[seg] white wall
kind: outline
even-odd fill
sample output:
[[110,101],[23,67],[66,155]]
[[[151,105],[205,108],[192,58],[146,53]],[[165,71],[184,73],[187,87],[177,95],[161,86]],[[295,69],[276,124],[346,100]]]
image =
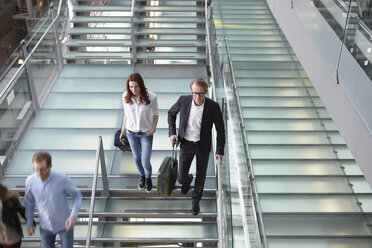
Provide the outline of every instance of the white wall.
[[337,62],[338,53],[341,45],[339,39],[318,11],[309,0],[295,0],[293,10],[291,7],[290,0],[283,1],[273,0],[267,0],[268,5],[310,79],[341,134],[345,140],[357,163],[361,169],[372,188],[372,137],[371,132],[372,128],[372,82],[345,47],[343,50],[341,67],[339,76],[341,84],[337,84],[335,70]]

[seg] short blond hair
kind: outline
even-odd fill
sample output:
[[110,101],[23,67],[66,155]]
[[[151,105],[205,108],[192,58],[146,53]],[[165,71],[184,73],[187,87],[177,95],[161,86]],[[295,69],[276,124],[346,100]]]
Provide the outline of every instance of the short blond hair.
[[203,88],[205,92],[205,94],[208,90],[208,84],[205,80],[201,78],[198,78],[194,80],[190,83],[190,89],[192,89],[192,85],[195,84],[199,86],[203,87]]

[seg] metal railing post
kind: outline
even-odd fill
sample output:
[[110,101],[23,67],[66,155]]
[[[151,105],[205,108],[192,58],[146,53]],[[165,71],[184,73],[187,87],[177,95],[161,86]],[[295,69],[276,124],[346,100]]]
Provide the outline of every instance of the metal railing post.
[[134,17],[135,13],[134,12],[135,4],[135,0],[132,0],[131,13],[131,21],[130,19],[131,25],[131,41],[132,59],[132,64],[135,64],[137,61],[136,41],[135,30]]
[[349,4],[348,8],[347,13],[344,30],[343,33],[342,41],[339,52],[337,62],[336,69],[335,74],[336,72],[336,78],[337,84],[340,84],[339,77],[339,69],[341,61],[342,51],[343,51],[343,47],[347,45],[345,43],[347,36],[347,27],[349,22],[351,9],[351,4],[352,0],[349,0]]
[[223,248],[224,246],[224,240],[223,221],[223,209],[222,194],[222,190],[223,186],[222,185],[221,172],[221,168],[222,164],[217,161],[217,166],[216,164],[217,170],[217,177],[218,197],[217,201],[218,217],[218,236],[219,242],[218,246],[219,248]]
[[[62,63],[63,65],[62,58],[62,54],[61,52],[59,39],[58,32],[58,18],[57,21],[53,24],[54,38],[54,42],[56,50],[56,61],[59,68],[60,71],[62,68]],[[54,15],[53,9],[54,9],[53,3],[51,3],[50,8],[49,10],[52,18],[54,21],[55,16]]]
[[40,107],[39,103],[35,86],[34,78],[33,77],[31,67],[29,60],[26,60],[27,56],[28,56],[26,43],[23,39],[21,42],[22,46],[22,50],[23,56],[25,60],[24,62],[25,64],[27,78],[27,82],[30,93],[31,99],[33,103],[35,111],[35,113],[38,113],[40,109]]
[[109,195],[109,184],[107,174],[105,159],[103,147],[103,143],[101,135],[100,137],[101,143],[100,141],[99,155],[101,166],[101,172],[103,188],[103,192],[102,195],[106,197],[110,196]]
[[102,195],[106,197],[110,196],[108,179],[107,175],[105,159],[104,154],[103,143],[102,138],[100,135],[98,138],[98,146],[96,150],[96,161],[93,180],[92,186],[91,197],[90,207],[89,214],[88,228],[86,242],[86,248],[90,247],[91,236],[93,221],[93,217],[95,204],[96,192],[98,176],[99,164],[101,164],[101,172],[103,187],[103,191]]

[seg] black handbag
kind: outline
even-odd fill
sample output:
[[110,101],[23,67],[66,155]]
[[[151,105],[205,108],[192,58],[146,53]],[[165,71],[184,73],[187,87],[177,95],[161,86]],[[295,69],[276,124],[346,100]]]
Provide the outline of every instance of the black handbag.
[[127,139],[124,139],[120,140],[121,129],[119,129],[115,132],[114,145],[114,146],[118,148],[122,151],[131,151],[130,145]]

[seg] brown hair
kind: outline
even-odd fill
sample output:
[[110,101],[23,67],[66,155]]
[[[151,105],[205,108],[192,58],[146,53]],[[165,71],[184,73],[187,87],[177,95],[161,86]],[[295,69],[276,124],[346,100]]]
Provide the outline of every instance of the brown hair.
[[0,183],[0,200],[4,201],[8,200],[12,198],[17,198],[19,197],[18,193],[8,190],[8,188],[4,185]]
[[41,163],[39,162],[46,161],[47,165],[48,168],[51,165],[52,161],[51,155],[47,152],[42,151],[40,152],[35,153],[32,159],[33,164],[35,162]]
[[190,83],[190,89],[191,89],[193,84],[195,84],[199,86],[203,87],[203,88],[206,94],[208,90],[208,85],[206,81],[205,80],[201,78],[198,78],[194,80]]
[[142,77],[138,72],[135,72],[129,75],[126,83],[126,87],[127,93],[125,97],[125,102],[129,104],[131,104],[133,103],[131,99],[131,98],[133,95],[131,91],[130,92],[129,83],[130,81],[134,81],[137,82],[140,88],[140,100],[139,98],[140,103],[147,105],[151,103],[150,102],[149,97],[147,93],[147,89],[145,86],[144,81]]

